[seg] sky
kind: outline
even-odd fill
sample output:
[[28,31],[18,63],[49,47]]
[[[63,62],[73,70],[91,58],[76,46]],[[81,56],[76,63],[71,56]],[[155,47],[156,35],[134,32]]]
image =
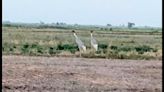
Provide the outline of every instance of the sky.
[[41,21],[48,23],[64,22],[68,24],[72,24],[97,25],[102,25],[111,24],[116,26],[119,25],[123,25],[121,24],[127,25],[128,22],[132,22],[136,24],[136,26],[146,26],[161,27],[162,25],[162,0],[2,0],[2,20],[5,21],[17,22],[32,23],[38,23]]

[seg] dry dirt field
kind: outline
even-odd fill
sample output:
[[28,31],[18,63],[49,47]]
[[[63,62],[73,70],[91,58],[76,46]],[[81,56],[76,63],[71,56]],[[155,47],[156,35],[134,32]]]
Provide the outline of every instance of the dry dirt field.
[[162,61],[154,60],[144,61],[146,60],[125,60],[105,59],[88,59],[84,58],[56,57],[41,57],[19,56],[15,56],[9,55],[7,56],[3,55],[2,58],[2,92],[162,92]]

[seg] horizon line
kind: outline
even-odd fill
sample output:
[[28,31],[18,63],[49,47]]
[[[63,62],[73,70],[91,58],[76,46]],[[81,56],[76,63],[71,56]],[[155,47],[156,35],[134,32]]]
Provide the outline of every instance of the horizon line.
[[[107,24],[111,24],[112,26],[121,26],[126,27],[128,23],[128,22],[125,24],[123,24],[113,25],[110,23],[105,24],[106,25],[103,24],[88,24],[74,23],[60,22],[61,21],[51,22],[46,22],[42,21],[34,22],[22,22],[18,21],[20,22],[16,21],[18,22],[15,21],[3,20],[2,23],[4,22],[17,23],[23,23],[28,24],[39,23],[40,24],[42,22],[45,24],[60,23],[65,23],[67,25],[76,25],[74,24],[81,25],[85,25],[90,26],[88,25],[97,26],[106,26]],[[135,23],[135,27],[149,27],[162,28],[162,26],[156,26],[144,25],[140,26],[142,25],[138,26],[140,25],[137,26]],[[135,22],[131,22],[129,23],[133,23]]]

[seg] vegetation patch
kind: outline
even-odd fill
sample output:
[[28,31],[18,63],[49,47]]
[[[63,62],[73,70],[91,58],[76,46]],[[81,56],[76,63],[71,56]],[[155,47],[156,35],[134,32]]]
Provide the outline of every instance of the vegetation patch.
[[[83,32],[85,31],[89,31],[89,28],[83,28],[83,30],[77,29],[79,38],[83,41],[84,41],[87,48],[87,52],[81,54],[82,57],[91,58],[103,58],[124,59],[161,59],[162,55],[162,36],[160,32],[161,31],[156,31],[150,30],[150,32],[146,29],[138,29],[140,28],[134,29],[128,29],[128,31],[124,31],[127,29],[112,28],[112,31],[102,30],[97,29],[94,33],[94,35],[98,42],[98,51],[95,51],[91,48],[90,43],[90,37],[89,32]],[[70,33],[70,30],[65,29],[65,30],[53,28],[50,28],[42,29],[46,27],[44,27],[39,29],[35,28],[36,27],[30,29],[25,27],[19,26],[19,28],[9,25],[5,25],[8,27],[3,27],[3,31],[2,39],[3,37],[2,49],[2,53],[5,54],[15,54],[26,55],[30,55],[55,56],[62,55],[67,56],[68,53],[70,57],[71,56],[78,56],[80,55],[78,47],[73,36],[74,35]],[[134,34],[139,34],[135,37]],[[154,33],[150,35],[149,33]],[[143,33],[148,33],[146,34]]]

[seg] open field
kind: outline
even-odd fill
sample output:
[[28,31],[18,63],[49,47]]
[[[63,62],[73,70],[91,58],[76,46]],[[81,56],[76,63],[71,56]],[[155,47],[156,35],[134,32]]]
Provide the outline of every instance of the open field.
[[3,55],[2,58],[3,59],[2,66],[3,70],[2,71],[2,92],[59,92],[162,92],[162,61],[154,60],[128,60],[96,59],[77,58],[51,57],[41,57],[17,56]]
[[[87,52],[82,54],[82,57],[91,58],[101,58],[128,59],[162,59],[162,33],[161,29],[145,29],[141,28],[133,29],[117,28],[113,28],[112,32],[109,30],[105,30],[95,29],[93,36],[95,37],[98,42],[99,46],[99,50],[98,51],[94,53],[90,45],[90,30],[92,29],[78,29],[76,30],[77,34],[87,47]],[[11,54],[22,55],[43,56],[68,56],[70,57],[79,56],[79,53],[77,45],[76,45],[74,37],[72,33],[72,29],[68,29],[46,28],[35,28],[13,27],[2,27],[3,31],[2,32],[2,40],[3,38],[2,47],[2,51],[4,55],[7,54],[7,55]]]

